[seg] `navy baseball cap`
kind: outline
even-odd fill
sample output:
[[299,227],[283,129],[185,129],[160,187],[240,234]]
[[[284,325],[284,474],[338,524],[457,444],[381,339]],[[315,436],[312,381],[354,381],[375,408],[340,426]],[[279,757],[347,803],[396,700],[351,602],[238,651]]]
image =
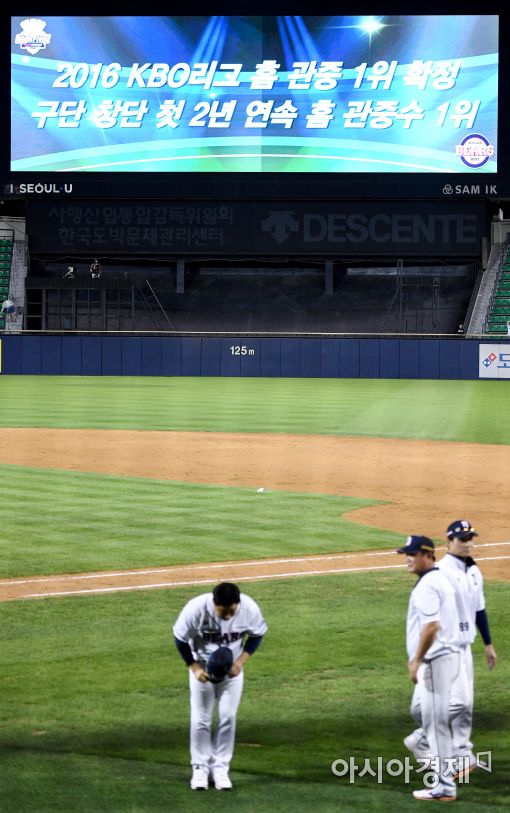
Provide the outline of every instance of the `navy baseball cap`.
[[420,552],[434,552],[435,548],[433,541],[425,536],[412,535],[407,537],[405,546],[398,548],[396,552],[400,554],[404,554],[413,555]]
[[211,653],[207,661],[206,670],[212,682],[219,682],[224,679],[232,667],[233,661],[233,653],[231,649],[227,647],[220,647]]
[[456,537],[462,540],[469,539],[474,536],[479,536],[468,520],[456,520],[449,525],[447,531],[447,536],[449,540],[451,540]]

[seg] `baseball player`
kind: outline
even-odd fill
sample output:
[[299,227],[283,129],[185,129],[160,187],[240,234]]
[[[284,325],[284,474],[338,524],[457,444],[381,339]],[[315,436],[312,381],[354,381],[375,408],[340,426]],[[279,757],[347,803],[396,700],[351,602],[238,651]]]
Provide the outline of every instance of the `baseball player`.
[[[191,707],[190,744],[192,771],[191,790],[207,790],[210,774],[217,790],[232,790],[232,785],[229,775],[229,768],[234,749],[236,717],[243,689],[244,665],[260,644],[268,628],[257,604],[248,596],[241,593],[235,584],[224,582],[216,586],[212,592],[201,594],[187,603],[181,612],[173,628],[176,646],[189,669],[190,703]],[[212,653],[221,648],[228,647],[232,652],[232,664],[226,677],[218,682],[213,682],[207,671],[207,663]],[[218,723],[215,735],[210,734],[215,703],[218,709]]]
[[[455,591],[459,620],[460,642],[460,667],[459,674],[452,688],[450,715],[457,769],[453,779],[462,779],[476,767],[476,760],[472,750],[471,734],[473,709],[473,661],[471,649],[478,628],[485,646],[485,651],[489,670],[493,669],[498,658],[492,644],[485,604],[482,574],[472,558],[473,538],[478,535],[468,520],[455,520],[447,528],[448,552],[438,563],[439,569],[449,580]],[[430,750],[423,729],[419,728],[403,741],[417,758],[425,758]]]
[[435,565],[435,554],[434,543],[426,536],[408,536],[405,546],[398,549],[397,553],[406,554],[408,571],[417,575],[418,580],[411,593],[408,608],[406,637],[409,675],[415,687],[411,709],[414,717],[415,707],[418,702],[422,727],[429,745],[435,777],[434,787],[412,792],[415,799],[427,801],[454,801],[456,797],[456,788],[451,772],[453,756],[453,740],[449,719],[450,697],[453,683],[459,672],[460,655],[459,622],[454,590],[448,580]]

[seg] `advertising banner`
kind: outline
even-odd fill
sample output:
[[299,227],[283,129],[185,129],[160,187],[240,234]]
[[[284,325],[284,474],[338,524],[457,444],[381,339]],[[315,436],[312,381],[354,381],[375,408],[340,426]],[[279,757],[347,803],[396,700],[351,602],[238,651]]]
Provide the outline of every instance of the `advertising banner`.
[[480,344],[479,349],[479,378],[485,378],[510,379],[510,342],[506,344]]
[[423,202],[417,203],[373,202],[356,205],[345,201],[268,203],[225,200],[184,202],[180,201],[155,201],[47,200],[29,199],[26,211],[31,251],[107,253],[153,253],[191,255],[249,255],[258,256],[319,255],[413,257],[480,256],[485,223],[485,209],[482,204],[460,207],[455,204]]

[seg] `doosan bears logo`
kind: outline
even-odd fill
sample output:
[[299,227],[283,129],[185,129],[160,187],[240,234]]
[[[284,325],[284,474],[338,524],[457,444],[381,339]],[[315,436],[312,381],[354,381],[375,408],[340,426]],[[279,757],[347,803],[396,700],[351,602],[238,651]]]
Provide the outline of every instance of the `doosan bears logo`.
[[15,36],[15,44],[19,45],[21,49],[33,55],[37,54],[41,50],[45,49],[49,44],[51,40],[51,34],[45,32],[46,23],[44,20],[36,18],[27,18],[20,23],[22,31]]
[[494,147],[485,136],[478,134],[468,134],[455,148],[455,153],[467,167],[475,169],[484,166],[494,155]]

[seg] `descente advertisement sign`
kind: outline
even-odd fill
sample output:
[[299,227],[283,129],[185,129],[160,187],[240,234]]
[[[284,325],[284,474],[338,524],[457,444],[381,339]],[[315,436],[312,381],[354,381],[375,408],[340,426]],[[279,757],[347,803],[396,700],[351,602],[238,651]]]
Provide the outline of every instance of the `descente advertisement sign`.
[[483,203],[470,203],[460,207],[452,202],[427,203],[371,202],[358,205],[344,201],[249,202],[217,199],[213,201],[113,201],[58,198],[50,201],[40,198],[27,201],[27,223],[33,251],[88,251],[92,253],[118,252],[130,253],[134,251],[186,255],[332,255],[378,254],[391,257],[422,256],[479,256],[485,230],[485,208]]

